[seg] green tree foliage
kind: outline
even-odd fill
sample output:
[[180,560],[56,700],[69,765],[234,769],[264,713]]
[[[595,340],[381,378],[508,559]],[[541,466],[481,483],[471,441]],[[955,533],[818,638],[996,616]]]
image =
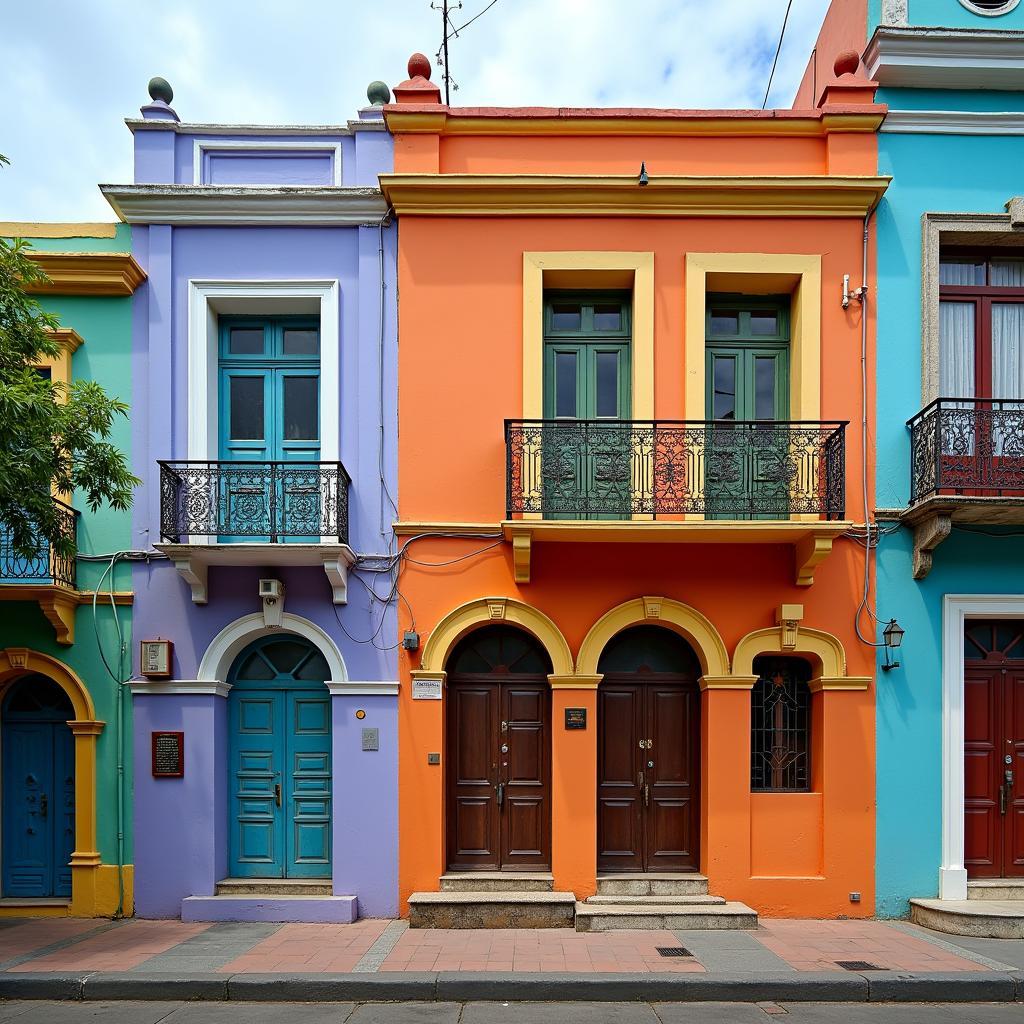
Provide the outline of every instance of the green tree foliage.
[[121,511],[131,507],[133,488],[141,482],[130,473],[125,455],[107,440],[116,417],[127,415],[128,405],[111,397],[94,381],[73,381],[70,386],[44,378],[35,368],[44,358],[59,355],[60,347],[50,332],[60,325],[57,317],[46,312],[26,289],[49,280],[30,256],[30,245],[22,240],[0,241],[0,522],[10,534],[14,550],[23,557],[34,557],[48,540],[58,555],[69,557],[75,553],[75,537],[65,529],[66,515],[52,499],[53,493],[81,495],[93,511],[104,502]]

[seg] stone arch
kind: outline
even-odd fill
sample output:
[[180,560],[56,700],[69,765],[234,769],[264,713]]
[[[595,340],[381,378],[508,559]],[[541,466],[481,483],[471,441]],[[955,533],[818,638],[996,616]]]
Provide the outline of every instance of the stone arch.
[[282,625],[276,629],[268,629],[262,613],[255,613],[239,618],[222,629],[212,640],[203,656],[198,672],[198,680],[206,682],[224,682],[237,655],[252,641],[272,633],[276,635],[291,633],[305,638],[317,647],[324,656],[330,669],[331,678],[325,682],[344,682],[348,680],[347,669],[340,651],[331,636],[314,622],[303,617],[285,612],[282,616]]
[[561,631],[547,615],[526,603],[511,598],[489,597],[467,602],[450,612],[435,625],[424,645],[420,668],[416,673],[443,674],[448,657],[455,644],[472,630],[482,625],[503,623],[520,627],[528,632],[544,647],[551,661],[553,675],[557,677],[571,676],[573,672],[573,661],[570,649]]
[[25,648],[8,647],[0,653],[7,664],[0,663],[0,691],[16,679],[29,674],[37,674],[45,676],[61,687],[69,697],[75,714],[75,722],[93,722],[96,718],[95,708],[91,695],[77,674],[61,662],[51,656]]
[[840,640],[826,631],[799,626],[794,628],[781,625],[750,632],[739,641],[733,655],[733,675],[739,678],[754,680],[753,661],[758,655],[767,654],[791,655],[809,660],[812,665],[811,690],[832,689],[866,689],[870,681],[869,677],[848,676],[845,650]]
[[600,655],[607,643],[622,630],[635,625],[646,624],[661,625],[676,632],[690,643],[699,659],[704,677],[721,677],[729,674],[729,659],[725,645],[718,631],[708,618],[694,608],[675,600],[661,597],[642,597],[625,602],[609,610],[591,627],[581,646],[576,662],[577,676],[597,676]]

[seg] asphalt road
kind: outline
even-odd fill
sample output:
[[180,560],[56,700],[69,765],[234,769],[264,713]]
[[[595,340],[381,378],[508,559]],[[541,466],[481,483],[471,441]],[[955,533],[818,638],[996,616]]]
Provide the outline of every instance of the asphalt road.
[[131,1002],[76,1002],[0,1001],[0,1024],[84,1024],[89,1021],[105,1024],[756,1024],[966,1024],[1022,1024],[1024,1007],[1019,1004],[955,1004],[663,1003],[425,1003],[355,1003]]

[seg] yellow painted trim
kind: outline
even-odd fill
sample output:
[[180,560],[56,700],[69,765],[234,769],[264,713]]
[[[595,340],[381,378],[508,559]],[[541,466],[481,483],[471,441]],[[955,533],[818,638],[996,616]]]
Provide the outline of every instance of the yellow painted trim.
[[488,523],[428,522],[399,521],[392,524],[396,536],[407,536],[428,533],[432,534],[455,535],[463,534],[474,535],[498,534],[502,532],[502,527],[500,522]]
[[393,134],[420,133],[445,135],[500,136],[667,136],[768,137],[787,136],[822,137],[832,132],[850,132],[873,133],[883,121],[885,112],[831,114],[824,116],[795,114],[791,116],[654,116],[578,115],[563,108],[554,108],[527,116],[492,116],[452,114],[443,109],[435,111],[411,111],[393,107],[384,112],[388,127]]
[[737,675],[715,676],[704,675],[700,677],[698,681],[701,690],[714,689],[725,689],[734,690],[738,689],[751,690],[759,677],[753,676],[741,676]]
[[606,543],[785,544],[796,544],[807,537],[833,538],[849,531],[853,525],[851,521],[811,520],[744,521],[734,520],[663,520],[651,521],[625,520],[609,521],[512,519],[501,523],[507,540],[516,534],[529,534],[535,544],[547,542],[574,543]]
[[432,678],[437,678],[436,674],[444,672],[446,660],[455,644],[471,630],[485,624],[504,623],[518,626],[531,633],[546,650],[551,660],[554,676],[568,676],[573,674],[573,662],[570,649],[562,633],[551,619],[541,611],[513,598],[501,597],[486,597],[465,603],[452,611],[434,626],[423,648],[420,672],[433,673]]
[[130,253],[97,253],[47,252],[31,251],[30,258],[50,277],[50,283],[32,286],[26,290],[35,293],[48,293],[70,295],[116,296],[130,296],[146,278],[146,273]]
[[814,675],[834,680],[846,677],[846,655],[841,641],[830,633],[800,626],[794,647],[786,647],[785,628],[780,625],[750,632],[739,641],[734,652],[732,662],[734,675],[753,675],[753,659],[762,654],[789,654],[812,657],[818,669]]
[[603,674],[559,676],[552,674],[547,677],[552,690],[596,690],[603,677]]
[[71,910],[69,901],[56,901],[42,900],[38,901],[18,900],[11,903],[0,902],[0,919],[25,918],[61,918],[69,916]]
[[878,203],[891,179],[879,176],[797,175],[755,176],[650,176],[648,186],[639,189],[635,175],[545,175],[395,173],[378,175],[384,195],[399,215],[447,216],[637,216],[862,217]]
[[864,691],[870,688],[871,677],[859,677],[855,676],[839,677],[830,677],[820,676],[811,680],[808,685],[811,692],[832,691]]
[[69,223],[33,222],[0,222],[0,237],[13,238],[71,238],[80,237],[103,238],[115,238],[118,226],[117,222],[91,222]]
[[596,675],[601,654],[609,641],[621,631],[633,625],[644,624],[662,625],[678,633],[692,645],[700,661],[704,676],[725,676],[729,674],[728,654],[722,638],[710,620],[697,610],[676,600],[662,597],[644,597],[625,602],[609,610],[591,628],[584,639],[576,660],[576,675],[591,676]]

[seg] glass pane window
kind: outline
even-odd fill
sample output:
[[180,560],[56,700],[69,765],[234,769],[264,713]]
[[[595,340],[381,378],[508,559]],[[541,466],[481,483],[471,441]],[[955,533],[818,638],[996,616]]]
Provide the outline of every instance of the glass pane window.
[[958,398],[972,398],[975,394],[975,306],[973,302],[940,301],[940,389],[943,397]]
[[556,303],[551,306],[551,329],[557,331],[580,331],[582,324],[582,306],[577,303]]
[[265,436],[264,381],[263,376],[232,376],[229,380],[229,402],[230,438],[237,440],[263,440]]
[[751,692],[751,791],[808,791],[810,787],[810,717],[811,695],[808,685],[810,667],[800,659],[760,657],[754,660],[754,671],[759,676]]
[[755,373],[755,419],[762,420],[770,420],[775,418],[776,402],[776,358],[770,357],[755,357],[754,363]]
[[233,355],[253,355],[264,354],[264,331],[262,327],[232,327],[229,332],[229,353]]
[[619,360],[618,353],[612,352],[597,352],[596,357],[596,416],[601,417],[615,417],[618,413]]
[[556,352],[555,357],[555,417],[575,417],[577,413],[577,354],[573,352]]
[[752,310],[750,314],[750,327],[752,335],[761,336],[774,336],[778,334],[778,313],[773,310]]
[[1024,352],[1024,303],[993,303],[991,324],[992,358],[992,397],[1004,399],[1024,399]]
[[713,309],[710,318],[710,331],[712,335],[733,336],[739,333],[739,313],[735,311]]
[[974,261],[940,260],[939,279],[940,285],[963,286],[985,285],[985,261]]
[[1024,288],[1024,259],[993,259],[990,264],[990,286],[997,287]]
[[595,331],[618,331],[622,329],[622,308],[616,304],[596,304],[593,310],[593,324]]
[[714,419],[734,419],[736,408],[736,359],[732,357],[715,356],[713,363],[713,386],[714,386],[712,415]]
[[318,377],[286,376],[283,382],[283,427],[285,440],[315,440],[319,437]]
[[319,332],[314,328],[286,328],[283,333],[283,351],[285,355],[317,355],[319,351]]

